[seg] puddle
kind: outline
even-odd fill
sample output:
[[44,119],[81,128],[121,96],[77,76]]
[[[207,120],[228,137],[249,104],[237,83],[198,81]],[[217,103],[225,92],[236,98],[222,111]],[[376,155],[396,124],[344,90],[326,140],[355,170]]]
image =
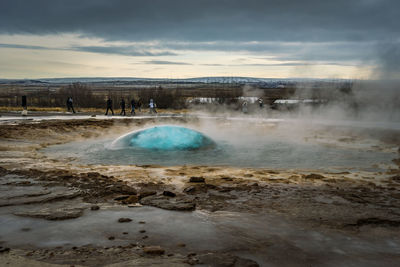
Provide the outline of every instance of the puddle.
[[[181,212],[167,211],[151,207],[138,207],[134,208],[116,207],[111,207],[97,211],[87,210],[83,216],[76,219],[60,221],[49,221],[38,219],[14,216],[9,214],[6,208],[0,208],[0,238],[7,246],[31,247],[81,246],[85,245],[104,246],[114,246],[131,244],[160,245],[170,251],[180,251],[186,253],[190,251],[232,251],[236,254],[253,259],[260,263],[269,262],[275,257],[284,257],[284,253],[290,253],[291,260],[323,262],[325,266],[335,266],[335,264],[351,264],[355,266],[362,266],[366,261],[370,265],[374,265],[374,256],[376,264],[383,261],[378,259],[386,255],[389,262],[399,256],[400,246],[400,239],[395,236],[387,236],[383,237],[378,235],[351,236],[335,232],[305,229],[281,218],[267,214],[261,215],[221,212],[212,213],[194,212]],[[117,223],[118,219],[123,217],[133,219],[128,223]],[[177,244],[186,244],[186,248],[178,248]],[[107,239],[111,236],[116,238],[111,241]],[[285,262],[284,258],[280,258],[280,263]],[[144,229],[146,233],[139,233]],[[148,239],[141,239],[146,235]],[[142,221],[146,224],[138,223]]]

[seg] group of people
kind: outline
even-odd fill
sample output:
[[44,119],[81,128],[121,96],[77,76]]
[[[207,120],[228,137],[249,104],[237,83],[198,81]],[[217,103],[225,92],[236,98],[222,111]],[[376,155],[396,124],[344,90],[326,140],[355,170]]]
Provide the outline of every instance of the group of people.
[[[130,102],[131,110],[131,115],[135,115],[136,114],[135,109],[136,111],[136,107],[141,113],[141,108],[142,104],[141,100],[137,101],[136,103],[134,99],[133,98]],[[113,100],[109,97],[106,102],[106,111],[105,115],[108,115],[108,112],[111,111],[111,114],[114,115],[113,104]],[[73,101],[72,97],[68,97],[66,103],[68,112],[71,112],[76,113],[73,106]],[[153,99],[150,99],[148,106],[149,106],[150,114],[156,114],[157,112],[156,108],[156,104]],[[124,99],[125,98],[121,98],[120,105],[121,110],[120,115],[126,116],[126,103]]]
[[[136,114],[135,109],[137,108],[141,113],[141,108],[142,104],[140,100],[137,103],[133,98],[130,103],[131,105],[131,115],[135,115]],[[111,98],[109,97],[107,100],[107,107],[105,115],[108,115],[108,113],[110,110],[113,116],[114,114],[113,107],[113,103]],[[124,99],[125,98],[121,98],[120,105],[121,110],[120,115],[126,116],[126,103]],[[150,99],[149,105],[150,113],[150,114],[157,113],[156,109],[156,105],[153,99]]]

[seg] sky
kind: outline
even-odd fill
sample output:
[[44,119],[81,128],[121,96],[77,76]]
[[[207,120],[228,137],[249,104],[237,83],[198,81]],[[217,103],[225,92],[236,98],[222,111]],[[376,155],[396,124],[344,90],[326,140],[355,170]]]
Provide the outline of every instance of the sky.
[[400,70],[400,0],[337,0],[333,1],[313,0],[112,0],[0,0],[0,78],[106,77],[186,78],[212,76],[231,76],[273,78],[298,78],[399,79]]

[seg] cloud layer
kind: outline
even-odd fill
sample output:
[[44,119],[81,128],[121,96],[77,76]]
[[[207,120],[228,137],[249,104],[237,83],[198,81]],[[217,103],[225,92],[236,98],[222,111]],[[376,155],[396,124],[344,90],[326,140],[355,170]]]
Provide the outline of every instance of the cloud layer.
[[[380,77],[394,77],[400,73],[399,61],[400,29],[398,21],[400,16],[400,1],[392,0],[339,0],[333,1],[305,0],[301,1],[289,0],[152,0],[141,1],[133,0],[34,0],[1,0],[0,5],[0,49],[13,49],[67,51],[131,57],[149,57],[138,62],[148,65],[197,65],[212,67],[235,65],[254,67],[278,66],[295,67],[307,64],[323,64],[327,66],[353,66],[357,64],[370,64]],[[37,45],[13,42],[12,35],[46,36],[63,34],[75,34],[84,38],[96,38],[103,41],[98,44],[82,43],[70,44],[61,47],[51,47],[51,43]],[[220,62],[216,56],[214,61],[200,62],[199,58],[207,58],[206,53],[211,59],[214,52],[224,56],[228,54],[238,56],[230,61]],[[241,54],[248,59],[242,62],[233,62]]]

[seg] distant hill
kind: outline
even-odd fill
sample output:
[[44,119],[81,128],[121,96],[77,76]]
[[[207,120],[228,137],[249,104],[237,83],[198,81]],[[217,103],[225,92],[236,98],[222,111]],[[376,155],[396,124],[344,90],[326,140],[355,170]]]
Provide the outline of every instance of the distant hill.
[[205,77],[181,79],[146,78],[135,78],[119,77],[107,78],[97,77],[93,78],[79,77],[77,78],[55,78],[33,79],[0,79],[0,83],[5,84],[60,84],[83,83],[113,83],[134,84],[141,83],[145,84],[147,83],[152,84],[157,83],[161,84],[172,83],[192,83],[215,84],[259,84],[268,85],[272,88],[277,87],[281,85],[285,85],[299,83],[344,83],[351,82],[351,80],[339,79],[318,79],[296,78],[288,78],[284,79],[280,78],[264,78],[242,77]]

